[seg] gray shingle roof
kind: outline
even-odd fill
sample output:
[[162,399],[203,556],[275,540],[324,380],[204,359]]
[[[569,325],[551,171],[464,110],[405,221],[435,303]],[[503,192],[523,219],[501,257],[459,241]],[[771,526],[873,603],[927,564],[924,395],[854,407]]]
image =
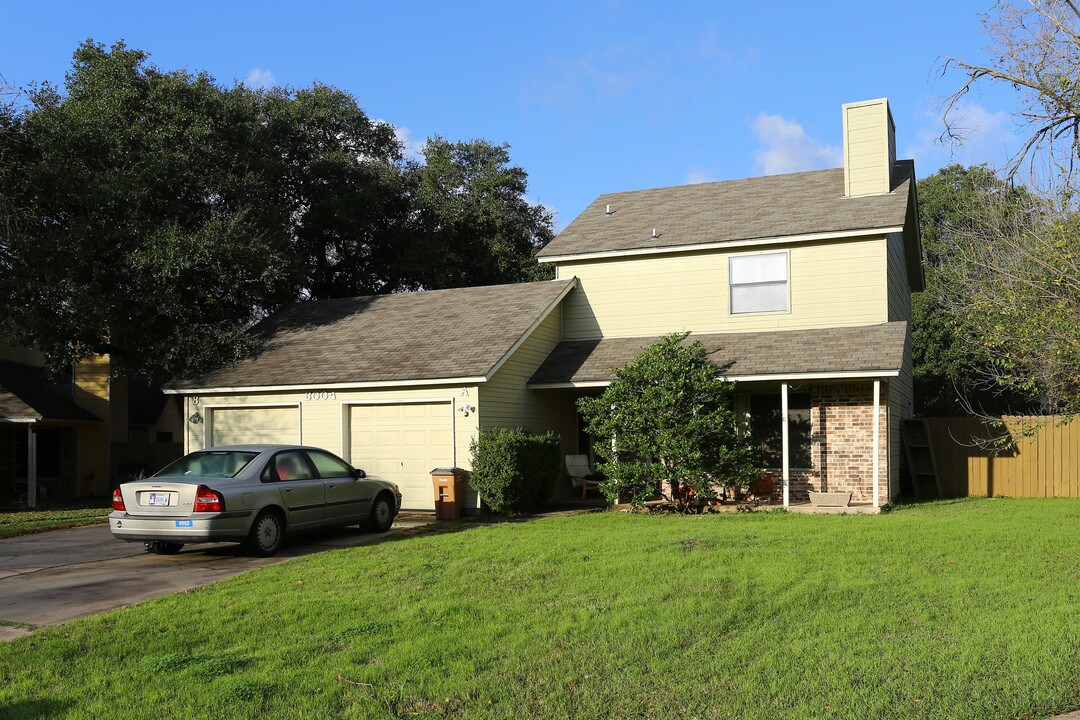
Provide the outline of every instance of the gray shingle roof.
[[193,389],[402,381],[484,376],[576,280],[564,280],[407,293],[296,303],[260,322],[255,331],[264,339],[254,356],[191,381],[174,381],[166,387],[178,390]]
[[[546,257],[736,241],[759,238],[904,226],[914,175],[913,161],[903,160],[895,163],[890,194],[851,198],[845,197],[843,168],[600,195],[549,244],[537,254]],[[654,228],[660,238],[650,239]],[[608,204],[613,212],[605,214]]]
[[[701,340],[711,361],[722,368],[726,377],[733,378],[764,375],[780,375],[827,372],[894,371],[901,369],[908,324],[901,321],[875,325],[819,329],[692,335],[690,340]],[[642,337],[561,342],[529,380],[530,384],[604,382],[612,379],[612,368],[621,368],[635,359],[643,349],[660,338]]]
[[69,399],[53,391],[42,369],[6,362],[0,362],[0,419],[41,420],[59,420],[85,422],[100,422],[100,418],[76,405]]

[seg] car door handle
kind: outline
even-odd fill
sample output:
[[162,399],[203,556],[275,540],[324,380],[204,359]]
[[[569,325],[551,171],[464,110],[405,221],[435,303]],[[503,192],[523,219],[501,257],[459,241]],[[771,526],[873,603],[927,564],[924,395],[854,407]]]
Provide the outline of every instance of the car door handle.
[[328,489],[332,489],[336,488],[336,484],[328,484],[327,487]]
[[282,487],[282,491],[286,493],[292,493],[294,488],[290,487],[284,487],[283,489]]

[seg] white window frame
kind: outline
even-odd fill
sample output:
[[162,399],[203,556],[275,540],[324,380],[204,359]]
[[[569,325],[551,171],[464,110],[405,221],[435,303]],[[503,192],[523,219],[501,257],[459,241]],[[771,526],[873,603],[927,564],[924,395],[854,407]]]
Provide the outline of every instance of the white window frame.
[[[728,314],[734,316],[748,316],[787,313],[791,312],[790,273],[790,252],[786,251],[733,255],[728,257]],[[784,259],[785,276],[782,282],[776,280],[738,283],[733,281],[733,264],[739,260],[783,255]],[[784,287],[785,307],[781,309],[753,311],[735,311],[734,306],[734,292],[736,288],[775,286],[782,284]]]

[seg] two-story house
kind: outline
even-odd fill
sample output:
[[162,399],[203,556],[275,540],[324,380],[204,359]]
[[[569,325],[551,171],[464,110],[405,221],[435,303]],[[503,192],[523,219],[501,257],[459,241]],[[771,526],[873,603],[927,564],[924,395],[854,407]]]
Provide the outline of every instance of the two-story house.
[[582,433],[574,401],[584,394],[601,392],[613,373],[663,333],[687,331],[705,344],[722,374],[737,382],[736,406],[744,410],[782,480],[784,503],[805,501],[809,490],[851,491],[855,501],[879,507],[898,495],[901,454],[899,422],[911,414],[910,293],[923,287],[913,162],[895,159],[895,129],[886,99],[843,105],[844,168],[601,195],[538,255],[556,270],[555,281],[300,303],[269,318],[260,328],[265,343],[253,357],[191,382],[176,382],[166,391],[183,396],[187,450],[238,442],[301,442],[334,450],[372,474],[400,484],[406,509],[433,507],[429,470],[444,465],[468,466],[470,440],[486,427],[507,426],[559,432],[565,453],[589,452],[590,440]]
[[168,402],[154,385],[112,376],[109,356],[95,356],[73,366],[62,378],[49,374],[45,368],[45,357],[40,353],[0,339],[0,502],[63,502],[86,496],[106,497],[126,468],[152,472],[178,456],[181,418],[174,402]]

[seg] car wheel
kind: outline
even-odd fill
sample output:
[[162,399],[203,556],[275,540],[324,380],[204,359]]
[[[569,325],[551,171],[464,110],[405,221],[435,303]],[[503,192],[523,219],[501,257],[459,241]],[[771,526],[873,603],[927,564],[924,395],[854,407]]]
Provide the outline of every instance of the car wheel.
[[374,532],[386,532],[391,528],[394,517],[394,510],[393,503],[389,495],[384,493],[379,495],[375,500],[367,525],[369,529]]
[[146,551],[152,553],[162,555],[174,555],[180,552],[184,544],[180,543],[161,541],[153,541],[146,543]]
[[246,542],[246,547],[251,553],[261,557],[269,557],[277,553],[284,541],[285,529],[283,519],[277,511],[267,510],[258,515],[253,524]]

